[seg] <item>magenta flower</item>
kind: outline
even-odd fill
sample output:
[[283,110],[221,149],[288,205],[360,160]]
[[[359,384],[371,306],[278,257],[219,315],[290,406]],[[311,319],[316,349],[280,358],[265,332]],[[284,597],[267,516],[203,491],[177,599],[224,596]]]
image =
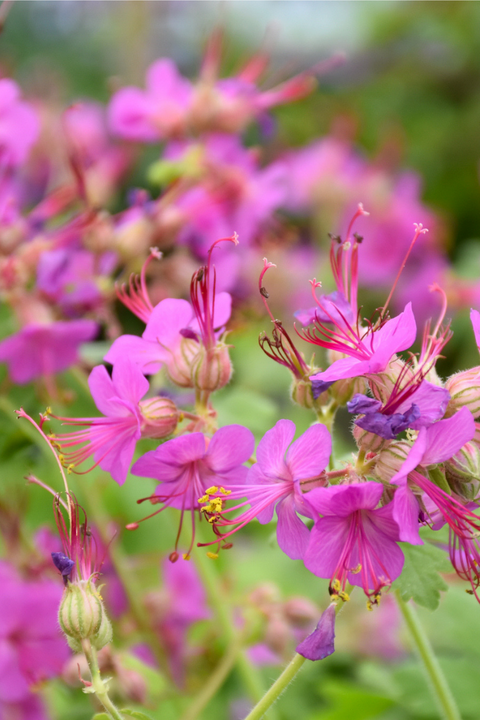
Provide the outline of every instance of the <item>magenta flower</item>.
[[[243,464],[250,458],[254,449],[254,438],[249,429],[239,425],[231,425],[219,429],[210,441],[203,433],[193,433],[173,439],[161,445],[156,450],[145,453],[132,467],[132,474],[143,477],[148,477],[161,481],[154,495],[148,499],[154,503],[162,503],[163,507],[153,514],[157,513],[170,506],[181,510],[180,529],[185,511],[190,511],[193,528],[195,520],[195,511],[200,510],[199,499],[203,497],[209,489],[220,485],[227,488],[232,485],[244,484],[248,470]],[[193,535],[187,556],[194,544]],[[129,528],[134,529],[138,526],[134,522]],[[174,548],[176,556],[178,541],[178,537]]]
[[330,579],[330,593],[337,596],[344,592],[347,581],[351,584],[362,588],[372,604],[376,603],[383,588],[388,587],[401,573],[404,561],[403,554],[397,543],[399,536],[398,526],[393,517],[393,503],[377,508],[383,493],[383,485],[373,482],[366,482],[361,484],[333,486],[326,488],[317,488],[308,493],[306,500],[314,512],[315,522],[304,558],[305,566],[317,576]]
[[58,675],[69,654],[67,646],[58,627],[57,614],[62,595],[62,588],[56,583],[49,581],[28,582],[21,580],[7,563],[0,563],[0,605],[2,609],[0,616],[0,712],[4,711],[7,704],[17,704],[31,710],[30,717],[35,718],[34,710],[38,711],[38,717],[42,717],[40,706],[33,701],[30,692],[31,686],[41,681]]
[[[89,377],[89,388],[97,408],[105,417],[71,419],[54,416],[65,424],[82,426],[86,429],[70,433],[52,436],[53,445],[62,451],[63,461],[67,466],[76,467],[93,455],[94,467],[98,465],[105,471],[110,473],[115,481],[120,485],[124,483],[133,457],[137,440],[141,437],[164,437],[174,432],[178,419],[178,413],[173,402],[165,398],[141,401],[149,389],[149,384],[136,364],[128,356],[116,361],[111,378],[104,366],[98,366],[93,369]],[[69,451],[79,445],[83,446],[76,450]]]
[[20,91],[18,85],[10,79],[4,78],[0,80],[0,165],[2,169],[17,167],[25,161],[31,148],[36,141],[40,130],[39,120],[35,111],[30,104],[20,100]]
[[94,321],[81,319],[70,321],[58,321],[47,324],[35,323],[27,324],[17,333],[0,342],[0,362],[7,363],[11,379],[18,384],[24,384],[41,377],[48,378],[57,373],[64,371],[79,361],[78,347],[83,343],[93,339],[98,331],[98,326]]
[[[480,547],[478,543],[480,532],[480,518],[458,498],[446,492],[426,476],[428,472],[426,468],[446,462],[475,436],[475,424],[469,409],[463,406],[453,417],[438,422],[428,428],[421,428],[419,435],[401,469],[390,481],[399,486],[394,497],[394,516],[400,528],[400,538],[412,544],[424,544],[419,535],[419,523],[430,521],[436,530],[446,523],[449,528],[449,541],[450,559],[457,573],[461,578],[470,582],[473,594],[480,600],[477,594],[477,589],[480,584]],[[427,496],[423,504],[425,510],[421,510],[417,499],[409,484],[409,480]]]
[[135,87],[126,87],[121,89],[112,97],[108,111],[109,123],[112,133],[125,139],[143,142],[156,142],[166,137],[174,136],[182,132],[186,126],[187,112],[191,102],[192,90],[190,82],[180,75],[174,63],[169,58],[162,58],[153,63],[147,70],[145,91]]
[[[291,444],[295,434],[295,425],[291,420],[282,419],[264,435],[257,448],[257,463],[250,469],[246,483],[239,487],[230,486],[229,500],[248,498],[239,504],[215,514],[214,526],[221,542],[255,518],[262,524],[270,522],[275,509],[278,517],[277,530],[277,537],[280,548],[292,559],[302,559],[309,540],[309,530],[298,516],[298,512],[310,517],[310,508],[301,489],[301,482],[318,479],[327,466],[331,452],[331,438],[326,426],[316,423]],[[229,513],[250,504],[250,509],[233,519],[226,519],[224,513]],[[236,526],[223,534],[221,528]]]

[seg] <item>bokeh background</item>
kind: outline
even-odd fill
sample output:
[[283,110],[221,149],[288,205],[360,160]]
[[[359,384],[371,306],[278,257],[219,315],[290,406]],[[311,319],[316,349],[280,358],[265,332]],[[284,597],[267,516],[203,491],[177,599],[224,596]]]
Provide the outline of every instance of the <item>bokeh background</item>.
[[[43,98],[62,107],[83,98],[107,102],[116,89],[127,84],[142,85],[147,66],[158,57],[171,56],[185,76],[196,77],[207,38],[219,23],[225,28],[225,75],[265,42],[272,57],[272,75],[280,78],[309,67],[337,51],[345,51],[346,63],[322,77],[319,89],[308,98],[275,111],[277,147],[298,147],[341,126],[365,157],[394,168],[408,168],[418,173],[423,182],[422,199],[439,217],[442,243],[459,277],[480,294],[480,3],[473,2],[144,2],[17,2],[11,7],[0,40],[0,74],[15,78],[28,98]],[[363,598],[353,598],[338,624],[337,653],[323,662],[309,665],[279,702],[276,712],[279,719],[330,720],[347,717],[353,720],[434,720],[438,717],[416,659],[412,656],[394,604],[387,602],[367,617]],[[288,400],[289,377],[260,354],[256,339],[262,326],[240,326],[232,337],[235,380],[218,398],[220,424],[244,422],[260,437],[280,417],[294,418],[300,431],[307,427],[311,419],[307,412],[292,407]],[[480,685],[478,681],[480,615],[478,606],[451,577],[450,587],[436,611],[418,608],[445,669],[465,720],[477,720],[480,703]],[[322,606],[326,598],[326,584],[307,574],[300,561],[292,562],[278,551],[268,529],[254,527],[239,538],[232,553],[219,560],[227,584],[241,605],[259,583],[273,583],[282,599],[301,594]],[[131,478],[121,490],[99,472],[77,483],[79,498],[96,493],[93,510],[100,525],[107,511],[120,527],[133,519],[136,498],[151,491],[145,482]],[[165,519],[163,527],[121,536],[122,547],[145,590],[156,587],[159,552],[168,552],[176,521]],[[33,447],[24,431],[10,425],[5,413],[1,457],[4,487],[13,488],[32,462],[39,476],[53,474],[52,465]],[[87,699],[77,690],[66,690],[59,680],[47,692],[55,720],[87,720],[91,715]],[[244,708],[239,679],[233,674],[201,717],[240,718]],[[455,317],[450,365],[444,371],[477,362],[465,308]],[[20,493],[17,500],[30,528],[52,521],[50,506],[39,488],[32,488],[27,498]],[[161,710],[147,709],[153,718],[180,718],[184,708],[154,676],[152,692],[163,692]],[[95,407],[81,398],[80,381],[74,374],[69,381],[80,397],[69,410],[71,415],[91,415]],[[155,149],[145,153],[128,185],[144,185],[145,169],[155,158]],[[36,405],[28,390],[17,388],[12,403]],[[276,676],[278,669],[267,665],[258,669],[266,685]],[[119,210],[125,201],[121,193],[113,202],[112,210]],[[120,639],[129,628],[119,627]]]

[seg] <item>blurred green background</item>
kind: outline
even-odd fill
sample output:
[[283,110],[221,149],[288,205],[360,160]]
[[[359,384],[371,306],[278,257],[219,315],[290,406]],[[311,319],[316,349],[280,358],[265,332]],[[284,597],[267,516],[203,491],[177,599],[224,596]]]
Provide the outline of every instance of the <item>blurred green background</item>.
[[[206,37],[219,22],[227,28],[225,72],[259,46],[266,32],[275,68],[280,75],[312,65],[338,49],[347,52],[347,63],[322,79],[319,91],[304,101],[277,111],[280,146],[298,146],[328,132],[334,119],[342,114],[355,125],[357,142],[370,158],[395,147],[394,162],[417,170],[424,179],[424,199],[444,220],[451,259],[473,279],[479,275],[480,198],[479,175],[480,145],[480,2],[137,2],[69,2],[21,2],[13,4],[0,40],[0,73],[17,78],[27,95],[51,98],[63,106],[82,97],[107,101],[113,90],[127,83],[142,83],[147,64],[164,54],[173,58],[185,74],[196,77]],[[380,648],[390,608],[380,606],[370,627],[376,643],[362,631],[366,613],[363,598],[354,598],[338,624],[337,652],[324,662],[309,665],[276,706],[279,719],[334,720],[435,720],[439,717],[416,659],[410,655],[398,619],[391,615],[393,629],[399,625],[398,655],[390,658]],[[232,336],[235,380],[218,398],[220,423],[245,422],[259,438],[279,417],[293,417],[300,432],[311,422],[311,415],[288,404],[288,377],[258,352],[258,327]],[[480,686],[478,682],[480,607],[454,581],[437,610],[419,609],[443,665],[465,720],[479,719]],[[271,529],[257,526],[238,536],[235,548],[219,561],[239,603],[255,584],[267,580],[276,583],[285,597],[302,593],[325,606],[327,585],[307,573],[300,562],[291,562],[272,544]],[[52,466],[32,444],[27,430],[19,427],[6,404],[2,409],[1,459],[3,492],[7,495],[29,468],[57,486]],[[144,481],[132,477],[122,489],[100,473],[75,481],[80,502],[88,502],[100,519],[107,510],[122,525],[136,518],[136,498],[151,491]],[[169,551],[177,519],[165,519],[164,524],[121,536],[124,551],[132,558],[136,552],[152,560],[143,579],[146,589],[158,582],[158,554]],[[49,693],[56,720],[90,719],[89,701],[78,691],[68,692],[57,682]],[[242,716],[240,681],[234,674],[200,717],[224,719]],[[50,504],[40,489],[34,487],[20,505],[32,530],[51,519]],[[67,378],[81,399],[67,413],[91,414],[94,410],[75,377]],[[148,709],[153,718],[179,718],[184,707],[167,700],[158,712]],[[23,404],[33,413],[38,412],[38,400],[17,388],[12,407]],[[276,668],[258,670],[266,686],[277,675]],[[98,502],[91,499],[94,486],[98,489]],[[339,454],[349,451],[339,444]]]

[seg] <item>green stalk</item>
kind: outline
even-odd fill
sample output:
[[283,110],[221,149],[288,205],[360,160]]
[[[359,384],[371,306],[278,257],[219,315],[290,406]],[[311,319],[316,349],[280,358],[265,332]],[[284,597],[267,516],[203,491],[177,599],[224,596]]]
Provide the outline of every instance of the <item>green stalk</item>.
[[98,663],[97,653],[95,649],[91,644],[89,640],[83,640],[82,646],[90,671],[92,682],[92,687],[87,690],[94,693],[109,715],[114,720],[123,720],[125,719],[110,699],[106,684],[102,679]]
[[429,683],[430,689],[443,719],[445,720],[461,720],[461,716],[444,674],[427,636],[421,624],[413,605],[404,601],[399,590],[396,590],[397,602],[410,633],[416,651],[423,664]]
[[[245,720],[260,720],[276,701],[292,681],[303,666],[306,658],[296,653],[293,658],[264,696],[262,698],[246,717]],[[335,614],[338,616],[346,602],[338,602],[335,609]],[[349,596],[354,588],[348,584],[345,588],[345,593]]]

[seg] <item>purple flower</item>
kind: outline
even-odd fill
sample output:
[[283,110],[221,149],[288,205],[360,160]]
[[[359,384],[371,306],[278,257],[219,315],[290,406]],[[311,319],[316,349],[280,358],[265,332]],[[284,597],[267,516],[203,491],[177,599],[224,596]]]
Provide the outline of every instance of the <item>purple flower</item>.
[[112,97],[108,111],[109,123],[112,133],[125,139],[143,142],[156,142],[166,137],[178,135],[186,128],[186,114],[191,103],[192,89],[190,82],[181,76],[173,62],[167,58],[162,58],[153,63],[147,70],[145,91],[135,87],[124,87]]
[[362,588],[372,604],[377,602],[382,589],[389,586],[401,573],[404,561],[403,554],[397,543],[399,539],[398,527],[393,517],[393,503],[377,508],[383,493],[383,486],[372,481],[359,484],[334,486],[326,488],[317,488],[308,493],[306,500],[311,507],[315,518],[315,524],[311,532],[309,544],[304,557],[305,566],[317,576],[330,579],[330,593],[341,597],[347,582]]
[[0,166],[3,170],[21,165],[26,159],[31,148],[36,141],[39,134],[40,126],[37,115],[31,105],[21,100],[19,87],[14,81],[6,78],[0,80]]
[[[280,548],[292,559],[302,559],[309,540],[309,530],[298,516],[297,512],[310,517],[310,509],[301,490],[301,482],[318,479],[327,466],[331,452],[331,436],[324,425],[316,424],[311,427],[292,444],[295,433],[295,425],[292,421],[284,419],[277,422],[275,426],[264,435],[257,448],[257,463],[250,469],[246,483],[240,487],[230,487],[229,499],[240,499],[246,496],[247,500],[215,515],[214,526],[219,532],[221,528],[235,525],[234,529],[222,534],[218,532],[222,541],[256,517],[262,524],[270,522],[275,509],[278,517],[277,530],[277,537]],[[250,509],[234,519],[229,520],[224,517],[224,512],[230,512],[250,504]]]
[[[58,675],[68,657],[68,649],[58,627],[57,615],[62,593],[62,586],[50,581],[26,582],[17,577],[13,569],[6,563],[0,563],[0,605],[2,609],[0,616],[0,713],[6,703],[19,704],[31,709],[31,713],[21,717],[34,717],[35,703],[31,701],[30,687],[38,682]],[[42,717],[40,707],[37,705],[38,716]]]
[[[199,499],[205,496],[207,490],[218,486],[243,485],[248,471],[243,464],[249,459],[254,449],[254,438],[250,430],[240,425],[231,425],[219,429],[211,439],[198,432],[174,438],[142,456],[132,467],[132,474],[143,477],[148,477],[161,481],[155,495],[148,499],[155,503],[162,503],[163,507],[155,514],[170,506],[181,510],[181,525],[185,511],[190,511],[194,527],[195,512],[200,509]],[[195,542],[193,537],[188,555]],[[178,542],[178,537],[175,546],[175,556]],[[134,529],[136,524],[129,526]]]
[[324,659],[335,652],[335,646],[334,648],[336,607],[332,602],[322,614],[315,630],[297,646],[296,652],[309,660],[314,661]]
[[70,321],[58,321],[47,324],[35,323],[27,324],[17,333],[0,342],[0,361],[8,364],[10,377],[16,384],[25,384],[37,378],[48,378],[57,373],[64,371],[79,361],[78,348],[82,343],[93,339],[98,331],[98,326],[94,321],[81,319]]
[[[89,388],[97,408],[105,415],[101,418],[85,418],[71,419],[54,416],[66,424],[84,426],[85,429],[52,437],[53,444],[62,451],[64,461],[68,466],[75,467],[93,455],[94,467],[98,465],[111,475],[118,484],[124,483],[133,457],[137,440],[141,437],[165,437],[173,432],[179,419],[174,403],[166,398],[159,398],[151,401],[142,399],[149,389],[149,384],[136,364],[128,356],[116,361],[111,378],[104,366],[98,366],[93,369],[89,377]],[[81,445],[79,449],[72,451],[68,449]]]

